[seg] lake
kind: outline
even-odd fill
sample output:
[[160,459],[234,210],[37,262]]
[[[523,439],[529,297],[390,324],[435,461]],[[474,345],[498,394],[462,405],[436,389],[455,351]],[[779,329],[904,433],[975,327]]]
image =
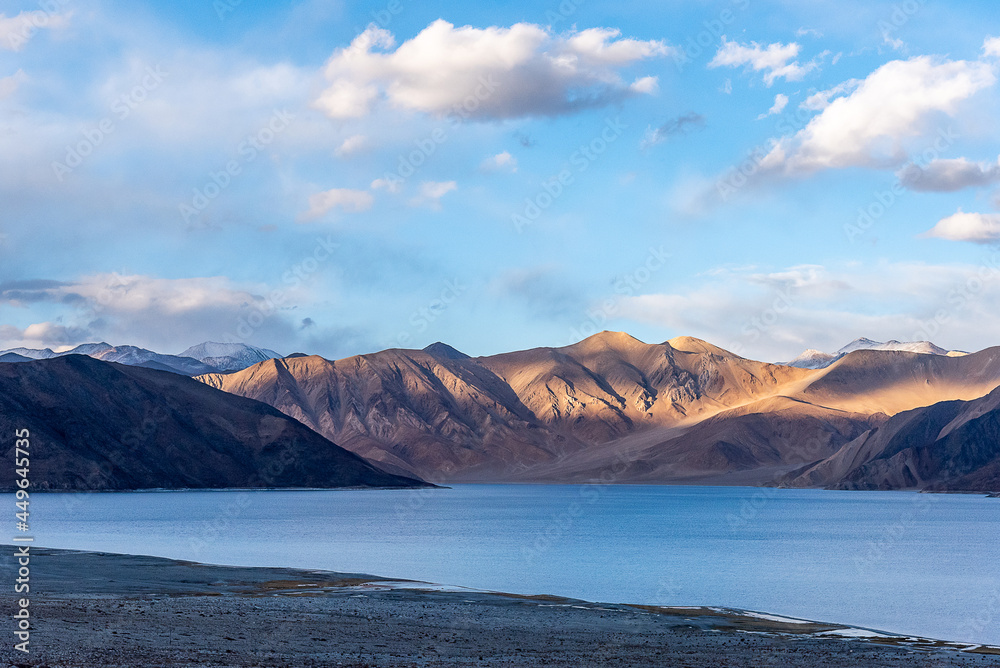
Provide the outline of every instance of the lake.
[[527,594],[549,593],[596,601],[733,607],[942,639],[1000,645],[1000,500],[974,495],[935,495],[900,492],[848,492],[717,487],[552,485],[463,485],[448,489],[412,491],[359,491],[175,492],[32,495],[31,519],[38,546],[152,555],[232,565],[301,567],[364,573]]

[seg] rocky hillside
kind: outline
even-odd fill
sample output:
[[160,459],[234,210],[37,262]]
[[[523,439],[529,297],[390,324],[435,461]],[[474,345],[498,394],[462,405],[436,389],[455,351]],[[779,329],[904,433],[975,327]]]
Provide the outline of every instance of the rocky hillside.
[[823,486],[844,489],[906,489],[972,491],[1000,491],[1000,386],[985,397],[971,401],[949,401],[897,414],[880,427],[868,431],[846,444],[831,456],[787,475],[779,483],[786,486],[805,487]]
[[850,353],[826,369],[811,370],[751,361],[694,338],[684,337],[649,345],[623,333],[603,332],[574,345],[473,358],[441,343],[422,350],[391,350],[334,361],[314,356],[270,360],[238,372],[197,377],[211,386],[268,403],[388,470],[439,480],[528,480],[579,481],[597,479],[612,469],[619,481],[666,482],[706,480],[757,484],[828,456],[896,413],[947,399],[975,399],[1000,384],[1000,350],[992,349],[963,358],[866,349]]
[[[268,405],[219,391],[179,374],[103,362],[79,354],[43,360],[0,365],[0,434],[5,434],[2,449],[5,461],[14,462],[14,430],[27,429],[31,432],[30,479],[33,490],[124,490],[158,488],[379,487],[415,487],[423,483],[386,473]],[[14,466],[4,466],[0,475],[0,489],[10,491],[14,485]]]

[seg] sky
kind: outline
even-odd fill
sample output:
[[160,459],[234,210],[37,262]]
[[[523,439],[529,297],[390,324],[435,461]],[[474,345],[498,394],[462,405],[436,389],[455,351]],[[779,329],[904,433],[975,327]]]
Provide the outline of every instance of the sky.
[[785,361],[810,348],[832,352],[856,338],[932,341],[948,349],[977,350],[1000,343],[1000,18],[991,2],[726,0],[659,2],[576,0],[490,3],[201,0],[154,2],[45,0],[0,3],[0,347],[66,348],[93,340],[176,353],[203,341],[238,342],[332,358],[443,341],[471,355],[571,344],[603,329],[626,331],[648,343],[692,335],[756,360]]

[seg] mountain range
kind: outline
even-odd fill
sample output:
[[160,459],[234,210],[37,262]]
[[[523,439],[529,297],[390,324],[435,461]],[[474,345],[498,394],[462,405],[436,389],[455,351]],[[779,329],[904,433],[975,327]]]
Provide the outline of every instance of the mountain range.
[[893,340],[886,342],[880,342],[861,337],[855,340],[840,349],[835,353],[827,353],[814,349],[808,349],[786,365],[800,368],[815,369],[826,368],[847,354],[859,350],[872,350],[897,351],[950,356],[954,357],[969,354],[963,351],[950,351],[940,347],[928,341],[904,342]]
[[104,361],[167,371],[189,376],[239,370],[268,359],[280,357],[277,352],[241,343],[221,343],[207,342],[192,347],[177,355],[162,354],[134,346],[115,346],[103,342],[83,344],[62,352],[55,352],[49,348],[41,349],[16,348],[0,352],[0,362],[21,362],[29,360],[49,359],[69,355],[84,355]]
[[[858,340],[829,364],[815,369],[753,361],[689,336],[649,345],[621,332],[603,332],[573,345],[473,358],[441,342],[420,350],[394,349],[336,360],[298,353],[281,359],[266,349],[203,343],[170,360],[172,374],[148,366],[166,365],[132,347],[90,343],[75,354],[17,349],[0,355],[0,382],[0,429],[29,423],[45,444],[38,471],[51,489],[108,488],[252,486],[254,472],[273,465],[283,448],[294,448],[295,471],[273,481],[274,486],[413,485],[418,477],[432,482],[687,483],[878,489],[997,491],[1000,466],[1000,347],[960,356],[936,347],[915,345],[919,352],[884,349],[897,344]],[[212,361],[213,371],[189,378],[177,370]],[[127,360],[140,366],[102,361],[98,356]],[[159,415],[147,436],[151,415]]]
[[[422,482],[389,474],[265,404],[220,392],[182,375],[97,360],[84,355],[65,355],[44,360],[0,365],[0,433],[12,436],[4,440],[5,458],[14,463],[15,430],[30,430],[30,480],[32,490],[101,490],[305,487],[423,487]],[[0,473],[0,491],[14,490],[15,466],[5,466]]]
[[[385,469],[434,481],[586,482],[596,480],[654,483],[709,482],[728,484],[764,484],[836,455],[846,446],[886,428],[896,414],[946,401],[970,402],[988,394],[1000,384],[1000,347],[962,356],[860,348],[819,370],[751,361],[695,338],[681,337],[659,344],[646,344],[624,333],[603,332],[574,345],[473,358],[441,343],[422,350],[391,350],[334,361],[311,355],[269,360],[235,373],[198,376],[197,380],[231,393],[265,402]],[[918,485],[934,476],[886,482],[891,487]],[[817,486],[836,486],[842,481],[823,478]]]

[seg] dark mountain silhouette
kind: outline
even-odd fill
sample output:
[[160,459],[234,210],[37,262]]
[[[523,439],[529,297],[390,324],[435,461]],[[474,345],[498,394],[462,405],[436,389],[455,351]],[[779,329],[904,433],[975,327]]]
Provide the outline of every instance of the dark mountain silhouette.
[[[0,366],[0,433],[6,434],[2,453],[8,462],[14,462],[15,430],[30,429],[30,477],[32,490],[127,490],[157,488],[383,487],[415,487],[422,482],[388,474],[271,407],[258,402],[222,392],[179,374],[104,362],[79,354]],[[10,491],[14,487],[15,466],[5,466],[0,481],[0,488]]]

